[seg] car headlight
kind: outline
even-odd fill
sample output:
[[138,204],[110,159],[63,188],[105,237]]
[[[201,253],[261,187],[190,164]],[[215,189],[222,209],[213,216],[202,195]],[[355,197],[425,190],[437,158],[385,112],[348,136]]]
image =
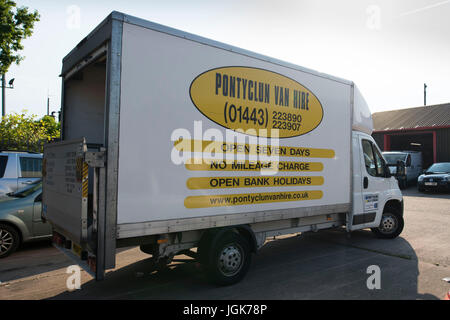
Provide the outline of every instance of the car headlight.
[[446,177],[445,180],[448,182],[450,182],[450,175]]
[[422,175],[418,177],[418,181],[423,181],[424,177],[423,175]]

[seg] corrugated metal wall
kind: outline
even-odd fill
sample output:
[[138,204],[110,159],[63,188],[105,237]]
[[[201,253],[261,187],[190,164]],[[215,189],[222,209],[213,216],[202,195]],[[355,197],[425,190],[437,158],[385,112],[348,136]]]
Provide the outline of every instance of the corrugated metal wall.
[[439,162],[450,162],[450,128],[445,128],[447,129],[440,129],[436,130],[436,136],[437,154],[436,154],[438,163]]
[[[450,162],[450,127],[445,129],[438,129],[432,131],[436,131],[436,157],[437,162]],[[374,139],[382,151],[384,150],[384,133],[377,132],[372,135]],[[409,131],[411,133],[415,133],[416,131]],[[417,131],[417,135],[420,134],[420,131]],[[426,130],[429,131],[431,130]]]
[[376,142],[379,147],[381,151],[384,151],[384,134],[382,133],[374,133],[372,136]]

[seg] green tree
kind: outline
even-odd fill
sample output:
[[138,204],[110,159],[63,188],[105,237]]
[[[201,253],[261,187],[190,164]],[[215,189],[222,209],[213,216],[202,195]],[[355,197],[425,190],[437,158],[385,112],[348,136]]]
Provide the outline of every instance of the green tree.
[[32,35],[35,22],[39,21],[40,17],[38,11],[29,12],[27,7],[16,7],[16,2],[9,0],[0,0],[0,74],[6,74],[11,64],[14,63],[19,64],[23,57],[16,53],[23,49],[22,40]]
[[40,124],[44,129],[45,135],[49,138],[53,139],[54,138],[59,138],[60,134],[60,123],[56,121],[54,117],[46,115],[41,119],[39,120]]
[[60,137],[60,125],[51,116],[45,116],[41,119],[36,119],[37,115],[26,115],[26,111],[24,111],[20,114],[15,113],[9,114],[3,118],[0,124],[0,149],[14,151],[27,151],[42,152],[44,143]]

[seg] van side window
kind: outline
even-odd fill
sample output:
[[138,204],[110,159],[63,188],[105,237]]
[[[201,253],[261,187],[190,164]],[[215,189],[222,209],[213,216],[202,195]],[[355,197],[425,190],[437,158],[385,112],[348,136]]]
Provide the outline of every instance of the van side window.
[[375,158],[374,156],[371,142],[367,140],[362,140],[362,145],[364,156],[365,166],[367,171],[369,175],[376,177],[377,175],[377,171],[375,162]]
[[375,155],[377,171],[377,176],[380,177],[385,177],[385,166],[384,161],[382,157],[377,148],[373,145],[372,145]]
[[0,178],[3,178],[5,171],[8,159],[8,156],[0,156]]
[[20,156],[20,160],[21,174],[22,178],[41,178],[42,176],[42,160],[41,158],[21,157]]
[[367,140],[362,140],[362,144],[366,169],[369,175],[376,177],[385,177],[386,172],[385,171],[386,169],[384,160],[380,153],[373,143]]

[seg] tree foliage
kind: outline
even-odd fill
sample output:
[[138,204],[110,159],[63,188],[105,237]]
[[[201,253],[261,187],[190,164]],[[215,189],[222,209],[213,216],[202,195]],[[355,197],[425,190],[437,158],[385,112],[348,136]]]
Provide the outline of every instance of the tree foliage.
[[0,0],[0,74],[6,74],[12,62],[18,64],[25,58],[16,53],[23,49],[22,40],[32,35],[35,22],[39,21],[40,17],[38,11],[29,12],[27,7],[16,7],[16,2],[9,0]]
[[14,151],[27,151],[42,152],[44,143],[60,137],[60,127],[59,123],[55,121],[53,117],[49,116],[45,116],[38,120],[36,115],[26,115],[26,111],[24,111],[20,114],[15,113],[9,114],[3,118],[0,124],[0,149]]

